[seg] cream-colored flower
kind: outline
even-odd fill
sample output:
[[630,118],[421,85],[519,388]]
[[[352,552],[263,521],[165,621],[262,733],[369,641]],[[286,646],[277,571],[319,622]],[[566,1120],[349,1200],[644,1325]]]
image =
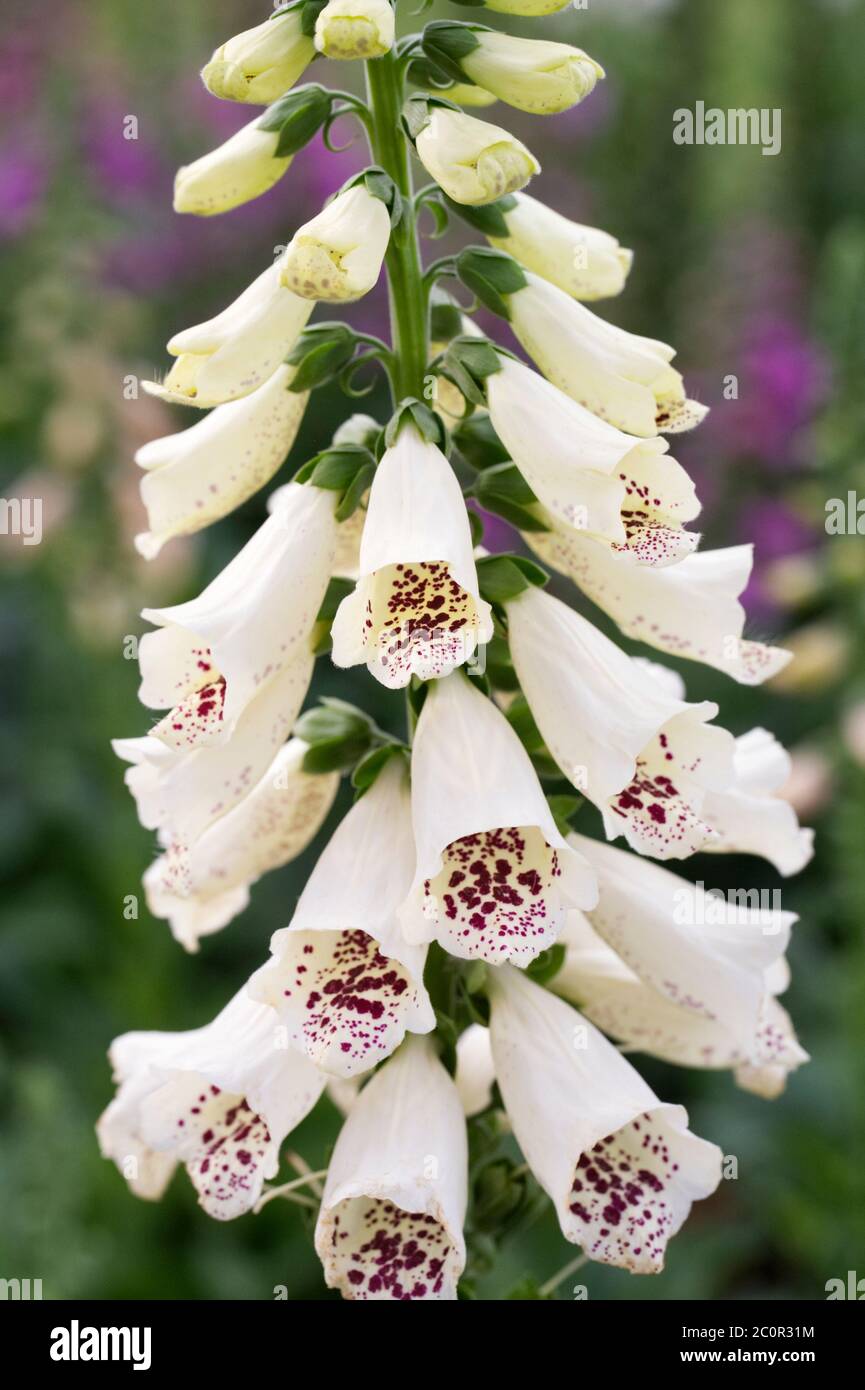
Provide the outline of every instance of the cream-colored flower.
[[[470,80],[512,106],[532,114],[554,114],[569,109],[590,94],[599,79],[604,77],[603,69],[581,50],[567,44],[517,37],[502,32],[481,30],[473,33],[478,45],[459,58],[459,67]],[[428,26],[426,33],[433,31],[433,42],[447,53],[449,32],[456,32],[459,38],[465,33],[463,26],[445,25]]]
[[201,75],[206,88],[216,96],[240,102],[266,105],[277,99],[293,86],[315,55],[313,40],[302,30],[302,7],[296,7],[271,17],[263,23],[234,36],[216,50]]
[[468,115],[439,105],[430,105],[429,122],[417,136],[415,143],[418,156],[429,173],[455,202],[475,206],[482,205],[523,187],[540,169],[539,163],[527,148],[506,130]]
[[277,182],[290,166],[293,155],[278,157],[276,153],[280,136],[279,130],[262,130],[259,117],[243,127],[219,147],[190,164],[179,169],[175,179],[174,194],[174,212],[208,216],[228,211],[261,195]]
[[331,60],[372,59],[383,56],[393,46],[395,25],[393,6],[386,0],[329,0],[316,18],[314,43],[316,49]]
[[346,302],[356,300],[373,288],[378,279],[390,236],[390,214],[381,199],[371,194],[361,182],[340,193],[313,218],[296,231],[283,257],[280,268],[280,283],[302,299],[330,302]]
[[602,230],[576,223],[525,193],[516,192],[502,211],[506,227],[505,235],[489,235],[488,239],[493,246],[510,254],[525,267],[546,279],[576,299],[590,301],[617,295],[622,291],[632,264],[633,252],[620,246],[617,239]]

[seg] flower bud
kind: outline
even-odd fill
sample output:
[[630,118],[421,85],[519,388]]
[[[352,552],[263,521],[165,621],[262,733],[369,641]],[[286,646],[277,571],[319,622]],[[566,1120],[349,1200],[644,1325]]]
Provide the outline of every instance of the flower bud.
[[572,0],[484,0],[484,7],[496,13],[506,14],[525,17],[541,17],[562,11],[569,6]]
[[587,97],[604,73],[602,68],[581,50],[566,44],[521,38],[466,24],[439,22],[427,26],[423,40],[424,53],[456,79],[467,79],[517,108],[535,114],[554,114],[568,109]]
[[205,86],[215,96],[245,103],[269,104],[291,88],[315,56],[314,42],[302,29],[302,10],[294,8],[273,16],[261,24],[234,36],[216,50],[201,74]]
[[370,59],[382,56],[391,49],[394,39],[394,11],[388,0],[330,0],[316,19],[314,44],[316,49],[327,57],[336,60]]
[[538,161],[518,139],[502,128],[441,105],[430,105],[428,122],[416,137],[416,152],[429,173],[455,202],[475,206],[484,204],[522,187],[541,169]]
[[369,291],[377,281],[390,236],[390,218],[386,205],[360,182],[338,194],[317,216],[298,229],[285,253],[280,278],[283,285],[302,298],[336,302],[354,301]]
[[179,169],[175,179],[174,196],[174,212],[209,216],[230,210],[263,194],[285,173],[293,156],[277,157],[276,153],[280,138],[279,130],[263,130],[255,119],[243,127],[222,145],[190,164]]
[[617,295],[622,291],[632,263],[633,252],[621,247],[616,239],[604,231],[573,222],[526,194],[517,193],[511,206],[503,210],[503,234],[488,233],[489,241],[496,248],[508,252],[525,267],[548,280],[576,299],[589,301]]

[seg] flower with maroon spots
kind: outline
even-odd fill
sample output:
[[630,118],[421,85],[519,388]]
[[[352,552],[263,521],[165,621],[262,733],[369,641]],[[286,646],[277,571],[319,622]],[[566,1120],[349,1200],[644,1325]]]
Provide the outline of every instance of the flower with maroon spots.
[[601,810],[608,839],[624,835],[632,847],[656,858],[684,858],[706,845],[713,833],[700,814],[708,791],[725,788],[731,782],[734,740],[727,731],[706,722],[718,712],[714,703],[688,704],[672,691],[667,671],[641,665],[565,604],[533,586],[506,603],[511,655],[522,687],[550,753],[566,777]]
[[684,469],[667,453],[668,443],[659,437],[644,439],[623,432],[592,413],[521,362],[500,355],[500,367],[486,381],[490,418],[500,440],[540,503],[542,519],[554,525],[590,535],[642,567],[674,564],[695,549],[700,537],[682,528],[700,512],[693,484]]
[[393,1052],[407,1032],[426,1033],[435,1028],[435,1016],[422,980],[427,947],[408,943],[403,937],[396,915],[409,890],[415,862],[405,759],[396,756],[385,766],[373,784],[343,819],[318,861],[301,896],[290,927],[276,932],[271,942],[272,960],[254,975],[249,986],[253,997],[272,1006],[291,1043],[327,1072],[345,1077],[369,1070]]
[[710,792],[704,804],[703,815],[713,834],[705,848],[714,853],[748,853],[766,858],[783,877],[798,873],[812,859],[814,831],[800,828],[794,808],[778,794],[791,775],[790,756],[771,733],[761,728],[755,728],[736,739],[733,763],[734,779],[728,787]]
[[163,853],[143,876],[149,910],[157,917],[168,919],[173,936],[189,951],[197,951],[200,939],[224,928],[248,905],[250,887],[263,875],[295,859],[312,840],[328,814],[338,791],[339,773],[314,774],[303,771],[303,759],[309,747],[297,737],[284,744],[258,783],[250,788],[236,806],[215,820],[191,843],[180,838],[168,840]]
[[491,973],[491,1040],[497,1081],[515,1134],[533,1174],[553,1202],[563,1234],[593,1260],[641,1273],[657,1273],[663,1268],[667,1243],[685,1222],[693,1202],[711,1195],[721,1179],[721,1150],[689,1132],[684,1108],[662,1103],[617,1049],[574,1009],[509,966]]
[[790,652],[743,637],[747,614],[738,599],[748,584],[753,562],[753,548],[747,545],[696,552],[667,567],[636,567],[626,555],[574,529],[555,525],[547,532],[525,532],[523,539],[542,561],[566,575],[601,609],[615,621],[622,633],[672,656],[701,662],[721,670],[744,685],[758,685],[774,675],[790,662]]
[[737,1000],[728,993],[727,1005],[712,1013],[690,1007],[687,1000],[674,999],[667,988],[655,988],[610,947],[581,913],[571,912],[560,938],[566,949],[564,962],[551,984],[555,992],[578,1007],[593,1024],[628,1048],[679,1066],[716,1070],[733,1070],[738,1084],[770,1099],[783,1091],[787,1075],[809,1059],[797,1040],[789,1016],[775,997],[787,986],[790,974],[782,957],[762,972],[756,1014],[743,1026]]
[[584,859],[569,847],[557,828],[528,755],[503,714],[458,671],[430,687],[417,727],[412,751],[412,820],[417,850],[417,865],[410,895],[400,914],[405,932],[411,940],[436,940],[454,956],[526,965],[555,941],[567,906],[590,907],[597,900],[594,878]]
[[249,702],[302,651],[310,651],[312,631],[330,578],[335,545],[334,493],[297,484],[285,489],[278,505],[245,546],[197,598],[173,608],[143,610],[143,616],[159,627],[141,638],[139,656],[142,678],[140,697],[145,706],[170,709],[150,733],[178,752],[228,740]]
[[113,1160],[135,1194],[151,1201],[160,1198],[178,1162],[184,1164],[206,1213],[220,1220],[232,1219],[250,1210],[260,1195],[263,1181],[277,1173],[281,1142],[314,1106],[324,1086],[324,1076],[293,1050],[280,1046],[272,1010],[251,1000],[242,990],[208,1026],[182,1033],[138,1032],[115,1039],[110,1052],[118,1093],[97,1123],[102,1155]]
[[480,598],[469,521],[460,486],[445,456],[434,444],[424,441],[411,423],[405,423],[394,446],[385,451],[372,484],[360,551],[359,578],[354,592],[342,601],[332,627],[334,664],[345,668],[365,662],[373,676],[390,689],[405,687],[414,676],[424,680],[439,678],[471,659],[477,647],[491,640],[492,623],[489,605]]
[[428,1039],[410,1038],[364,1087],[346,1119],[332,1156],[315,1234],[315,1243],[328,1287],[339,1289],[345,1299],[365,1301],[453,1301],[466,1256],[463,1228],[467,1198],[467,1145],[464,1116],[457,1090]]

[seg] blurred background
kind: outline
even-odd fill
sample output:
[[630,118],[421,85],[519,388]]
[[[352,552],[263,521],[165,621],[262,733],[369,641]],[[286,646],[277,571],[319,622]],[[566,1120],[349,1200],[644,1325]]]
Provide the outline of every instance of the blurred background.
[[[283,1202],[228,1226],[205,1219],[182,1172],[160,1205],[139,1203],[97,1149],[92,1124],[113,1093],[105,1053],[112,1036],[132,1028],[189,1028],[208,1020],[266,954],[270,932],[283,925],[334,818],[302,860],[262,880],[246,913],[189,959],[142,904],[136,921],[122,913],[154,851],[139,824],[108,738],[145,732],[149,715],[136,703],[137,663],[124,657],[124,638],[143,629],[138,610],[194,595],[264,519],[264,493],[198,539],[174,542],[148,566],[132,550],[142,519],[132,455],[141,442],[192,423],[190,416],[136,392],[136,381],[165,371],[167,337],[223,308],[364,158],[360,145],[334,156],[313,145],[268,195],[219,219],[180,219],[170,211],[174,169],[219,143],[253,113],[207,96],[196,74],[217,43],[266,17],[266,5],[248,0],[56,0],[50,4],[5,0],[0,28],[0,495],[43,498],[42,545],[1,535],[0,867],[5,877],[0,941],[1,1277],[42,1278],[45,1297],[266,1298],[281,1284],[292,1298],[327,1299],[302,1210]],[[826,501],[865,487],[865,114],[863,5],[831,0],[598,0],[545,21],[510,21],[437,2],[428,13],[581,44],[606,67],[608,78],[584,106],[546,123],[492,108],[540,154],[545,170],[531,191],[575,218],[610,230],[637,253],[626,294],[597,307],[620,325],[675,343],[692,394],[714,407],[704,426],[674,449],[699,482],[706,545],[756,542],[747,634],[794,647],[800,659],[767,688],[742,689],[718,673],[682,664],[691,698],[719,698],[722,721],[736,732],[764,723],[793,749],[795,773],[788,793],[818,833],[816,858],[802,877],[783,884],[783,906],[801,914],[792,949],[793,985],[785,1000],[812,1059],[775,1103],[737,1091],[731,1077],[636,1060],[662,1097],[687,1104],[694,1129],[737,1157],[740,1176],[696,1209],[657,1280],[591,1266],[580,1275],[593,1299],[824,1298],[825,1280],[865,1266],[865,535],[826,535]],[[549,1213],[520,1222],[496,1250],[475,1249],[472,1286],[478,1298],[519,1297],[527,1274],[543,1282],[572,1256]],[[756,147],[678,147],[671,140],[674,109],[708,105],[782,108],[782,153],[765,158]],[[688,861],[686,874],[716,886],[779,887],[762,861],[716,857]],[[402,709],[365,675],[337,676],[321,661],[316,689],[345,695],[397,728]],[[282,480],[328,439],[343,402],[326,391],[315,396]],[[338,1112],[324,1100],[292,1144],[317,1169],[338,1129]],[[351,312],[368,330],[386,332],[384,296],[378,291]],[[362,77],[346,65],[311,77],[345,87]],[[510,545],[501,523],[491,525],[488,542]],[[373,394],[361,408],[384,414],[384,396]],[[723,398],[729,376],[738,378],[738,399]]]

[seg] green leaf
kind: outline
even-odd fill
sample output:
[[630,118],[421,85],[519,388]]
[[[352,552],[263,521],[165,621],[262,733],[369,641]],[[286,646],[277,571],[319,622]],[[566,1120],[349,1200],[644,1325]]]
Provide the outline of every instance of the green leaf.
[[432,290],[430,313],[430,337],[433,342],[448,343],[463,333],[463,314],[459,305],[437,284]]
[[377,732],[374,722],[362,711],[341,700],[326,697],[319,705],[301,715],[295,724],[293,733],[310,745],[304,757],[302,766],[305,771],[317,773],[344,769],[351,766],[367,753]]
[[408,751],[404,745],[394,742],[390,742],[374,749],[361,758],[352,772],[351,783],[359,797],[372,786],[383,769],[394,756],[407,757]]
[[443,449],[447,446],[446,432],[442,421],[424,402],[412,397],[407,397],[399,403],[386,428],[384,437],[386,446],[390,449],[395,444],[404,423],[412,423],[425,442],[432,443]]
[[566,951],[565,947],[561,942],[556,942],[536,957],[526,968],[526,975],[538,984],[545,985],[555,977],[564,962]]
[[[303,34],[310,38],[314,36],[316,22],[319,14],[329,0],[301,0],[302,15],[301,22],[301,29]],[[292,8],[291,5],[285,8]],[[460,0],[455,1],[460,4]]]
[[467,508],[469,522],[471,533],[472,547],[475,548],[483,543],[484,527],[483,521],[479,514],[471,508]]
[[[515,466],[511,464],[507,451],[497,435],[488,414],[475,414],[458,427],[454,435],[454,441],[460,453],[471,466],[479,470],[488,469],[491,465],[505,463],[516,472]],[[526,483],[525,490],[529,498],[534,498]]]
[[427,25],[422,33],[421,44],[423,52],[432,63],[458,82],[470,81],[461,65],[462,60],[479,47],[477,31],[483,32],[486,26],[475,26],[458,22],[436,21]]
[[524,272],[518,262],[505,253],[491,248],[469,247],[460,253],[456,261],[457,272],[460,279],[488,309],[509,321],[510,315],[509,296],[526,287],[528,283]]
[[294,154],[311,140],[326,121],[330,113],[333,97],[332,93],[319,84],[311,84],[291,90],[268,107],[258,123],[259,128],[268,131],[279,130],[279,136],[274,157],[286,157]]
[[482,558],[477,563],[477,573],[481,593],[488,603],[505,604],[531,586],[544,587],[550,578],[543,568],[527,558],[516,554],[501,554]]
[[566,836],[572,829],[571,820],[583,804],[585,798],[564,793],[547,796],[547,800],[557,827],[562,835]]
[[549,528],[533,510],[539,505],[537,499],[514,464],[507,462],[484,469],[475,481],[471,494],[485,509],[501,517],[521,531],[534,532],[546,532]]
[[487,237],[506,238],[510,235],[505,214],[517,205],[517,201],[513,194],[508,194],[490,203],[476,207],[456,203],[445,195],[444,200],[447,206],[467,224]]
[[286,364],[295,366],[296,370],[290,389],[295,392],[310,390],[332,379],[339,374],[352,358],[356,349],[357,341],[354,331],[346,324],[337,322],[327,322],[312,325],[304,330],[294,347],[285,359]]
[[363,465],[355,474],[335,511],[335,518],[338,523],[343,522],[350,518],[361,503],[365,495],[371,486],[375,475],[376,467],[374,459],[370,456],[369,462]]

